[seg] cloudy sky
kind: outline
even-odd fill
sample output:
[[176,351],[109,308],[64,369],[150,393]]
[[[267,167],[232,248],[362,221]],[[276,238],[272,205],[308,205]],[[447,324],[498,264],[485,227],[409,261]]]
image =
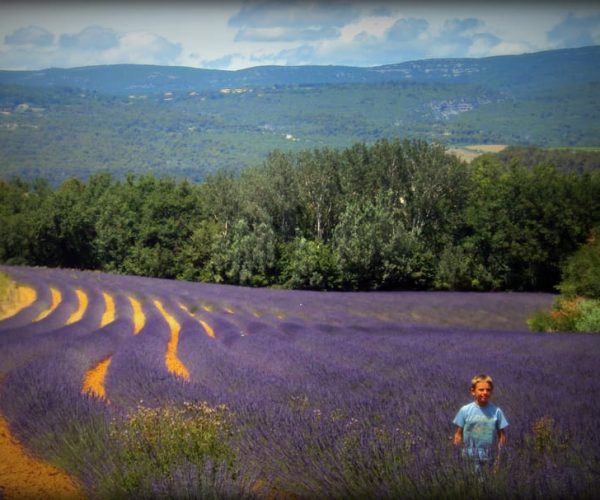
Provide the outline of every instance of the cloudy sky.
[[407,1],[315,1],[303,0],[199,1],[183,0],[158,1],[130,0],[115,2],[63,0],[58,2],[35,0],[4,0],[0,5],[0,69],[36,69],[122,63],[173,65],[232,70],[261,65],[332,65],[373,66],[427,58],[450,57],[480,57],[600,44],[600,1],[542,2],[459,1],[455,2]]

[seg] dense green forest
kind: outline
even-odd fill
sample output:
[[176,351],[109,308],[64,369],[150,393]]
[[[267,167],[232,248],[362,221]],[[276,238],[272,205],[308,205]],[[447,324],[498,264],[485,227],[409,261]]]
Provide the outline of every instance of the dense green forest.
[[197,182],[222,168],[238,171],[261,162],[275,149],[292,152],[324,147],[345,148],[359,142],[373,145],[377,140],[399,137],[420,138],[449,145],[484,144],[534,144],[538,146],[598,146],[600,105],[600,83],[566,86],[557,90],[516,97],[467,83],[445,83],[391,82],[393,83],[314,85],[239,89],[238,93],[213,91],[121,96],[114,96],[70,89],[40,89],[28,87],[0,86],[0,177],[18,175],[28,180],[44,176],[54,188],[71,176],[85,180],[95,173],[108,172],[122,180],[127,173],[165,175]]
[[246,285],[320,289],[370,290],[374,289],[553,290],[560,278],[561,264],[582,245],[600,221],[600,170],[591,168],[580,171],[550,160],[531,166],[515,158],[504,162],[494,155],[484,155],[468,165],[446,151],[442,145],[415,139],[397,140],[381,139],[370,145],[359,143],[344,149],[318,148],[295,152],[273,151],[263,162],[239,172],[219,170],[198,183],[147,174],[116,178],[107,173],[93,175],[86,181],[71,178],[54,189],[46,180],[25,181],[18,178],[0,182],[0,261],[5,263],[69,267],[160,277]]
[[534,147],[524,147],[510,146],[496,154],[495,158],[504,164],[516,162],[531,168],[538,164],[553,164],[563,172],[567,173],[571,172],[576,173],[592,172],[596,170],[600,169],[600,147],[592,148],[551,148],[545,149]]

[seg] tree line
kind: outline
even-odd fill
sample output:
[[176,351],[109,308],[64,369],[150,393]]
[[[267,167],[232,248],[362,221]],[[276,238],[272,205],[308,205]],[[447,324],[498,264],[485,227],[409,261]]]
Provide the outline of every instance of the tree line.
[[528,166],[519,161],[501,162],[489,154],[467,164],[447,152],[443,146],[416,140],[380,140],[372,145],[358,144],[342,150],[325,148],[291,153],[273,151],[262,164],[235,173],[221,170],[198,183],[150,175],[131,175],[119,180],[106,173],[93,175],[85,182],[72,178],[54,189],[43,179],[26,182],[18,178],[0,182],[0,259],[2,263],[100,270],[127,274],[253,286],[277,286],[302,289],[356,290],[395,289],[507,290],[553,290],[560,279],[561,264],[583,244],[595,226],[600,225],[600,171],[566,172],[548,163]]

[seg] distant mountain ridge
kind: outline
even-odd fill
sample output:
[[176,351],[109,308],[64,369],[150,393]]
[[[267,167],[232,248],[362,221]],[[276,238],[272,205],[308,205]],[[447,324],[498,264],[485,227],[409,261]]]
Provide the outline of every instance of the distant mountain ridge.
[[134,93],[156,93],[186,91],[208,91],[234,87],[265,87],[283,85],[303,85],[402,82],[433,83],[437,82],[468,83],[518,94],[527,91],[534,85],[537,90],[558,85],[600,81],[600,46],[589,46],[580,48],[555,50],[524,54],[481,58],[443,59],[429,59],[367,68],[343,66],[261,66],[234,71],[165,66],[135,65],[115,65],[95,66],[64,69],[53,68],[37,71],[18,71],[0,70],[0,84],[50,88],[68,87],[108,94],[123,95]]
[[522,146],[599,148],[600,142],[600,45],[580,48],[477,59],[432,59],[367,68],[336,66],[263,66],[234,71],[226,71],[162,66],[116,65],[34,71],[0,71],[0,177],[47,178],[56,185],[71,176],[85,179],[97,171],[106,171],[122,177],[128,173],[167,174],[199,181],[219,169],[239,170],[261,163],[272,150],[294,152],[317,148],[345,148],[357,143],[370,144],[380,139],[417,138],[453,146],[488,144]]

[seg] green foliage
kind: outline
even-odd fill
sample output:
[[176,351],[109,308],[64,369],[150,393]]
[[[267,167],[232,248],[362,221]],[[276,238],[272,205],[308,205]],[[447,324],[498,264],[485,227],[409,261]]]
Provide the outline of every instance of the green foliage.
[[412,269],[412,254],[414,239],[391,209],[389,197],[381,196],[374,201],[368,201],[364,204],[350,203],[347,207],[335,229],[333,242],[347,286],[356,289],[373,289],[400,285],[409,282]]
[[581,246],[575,253],[568,257],[562,269],[563,273],[561,282],[558,288],[562,294],[570,297],[578,295],[584,296],[590,298],[600,299],[600,240],[598,236],[600,229],[597,228],[589,239],[587,243]]
[[579,314],[575,319],[575,330],[583,332],[595,332],[600,333],[600,300],[586,300],[582,301],[579,307]]
[[588,215],[583,212],[591,205],[584,202],[584,195],[588,189],[585,184],[586,179],[570,174],[562,174],[554,167],[540,165],[531,170],[517,163],[506,166],[492,160],[488,157],[475,162],[471,165],[473,185],[469,205],[466,211],[466,221],[471,233],[465,240],[471,248],[476,248],[478,252],[477,258],[491,275],[503,288],[516,289],[548,289],[559,280],[561,260],[576,249],[589,228]]
[[558,298],[550,312],[539,311],[528,320],[528,325],[531,330],[545,332],[561,331],[584,332],[593,332],[600,333],[600,300],[596,299],[588,299],[580,297],[569,298],[563,297]]
[[281,261],[281,280],[284,287],[299,289],[319,289],[323,290],[336,289],[341,286],[341,272],[337,257],[329,245],[321,241],[308,240],[303,237],[298,237],[285,246]]
[[585,172],[591,173],[600,169],[600,150],[592,148],[588,149],[584,148],[539,148],[531,146],[527,147],[521,146],[510,146],[495,155],[496,159],[505,164],[508,165],[516,160],[525,167],[532,168],[538,164],[553,165],[562,172],[569,173],[576,173],[581,174]]
[[245,169],[240,175],[237,184],[238,192],[236,197],[229,196],[228,199],[234,199],[239,203],[237,215],[246,220],[252,225],[263,223],[270,225],[278,235],[285,241],[293,238],[297,228],[303,224],[307,210],[300,198],[302,190],[298,177],[298,159],[293,155],[276,150],[270,154],[261,166]]
[[484,290],[498,287],[492,276],[477,259],[474,251],[461,246],[449,245],[442,252],[437,267],[434,283],[435,288],[451,290]]
[[217,223],[209,219],[205,219],[200,221],[193,231],[191,236],[183,245],[181,256],[181,260],[183,263],[183,268],[181,272],[176,278],[189,281],[210,281],[211,278],[208,266],[212,255],[212,249],[216,244],[221,226]]
[[262,223],[252,229],[245,220],[241,219],[236,222],[228,233],[220,235],[215,242],[213,256],[209,264],[213,280],[218,283],[228,283],[255,286],[265,286],[271,284],[276,264],[276,251],[277,245],[276,236],[271,227],[266,224]]
[[117,447],[117,456],[114,460],[121,468],[105,478],[100,488],[112,496],[134,495],[142,497],[155,495],[158,488],[164,497],[181,494],[187,485],[181,483],[181,471],[187,468],[195,471],[197,483],[192,495],[214,488],[218,470],[223,466],[229,475],[234,477],[236,473],[236,457],[231,444],[233,433],[229,412],[224,405],[212,407],[205,403],[193,403],[185,402],[182,407],[172,406],[149,408],[140,405],[124,418],[114,419],[110,431],[110,437]]
[[600,244],[597,237],[598,227],[591,234],[588,241],[566,259],[562,267],[563,277],[561,281],[557,286],[561,293],[550,313],[539,312],[528,321],[530,329],[538,331],[563,331],[600,332]]
[[[171,68],[164,72],[144,66],[110,66],[46,71],[43,76],[1,71],[0,98],[0,175],[6,178],[18,174],[30,179],[45,176],[56,186],[73,175],[85,179],[105,170],[122,179],[127,173],[165,175],[199,181],[223,167],[238,172],[261,161],[274,149],[295,153],[320,147],[343,148],[358,142],[371,144],[400,135],[453,144],[536,144],[542,146],[596,146],[600,131],[597,118],[600,109],[597,65],[589,63],[597,58],[597,47],[575,49],[579,56],[567,57],[564,52],[534,54],[501,60],[491,58],[469,61],[468,66],[456,61],[423,61],[417,67],[409,62],[400,70],[373,71],[369,68],[307,68],[303,69],[263,68],[241,72],[209,72],[188,68]],[[241,92],[221,93],[222,87],[238,87]],[[48,86],[44,90],[30,85]]]
[[553,322],[551,316],[549,312],[544,310],[537,310],[532,316],[527,319],[527,323],[529,330],[537,332],[547,332],[554,331]]
[[505,165],[488,156],[467,165],[446,153],[442,146],[421,140],[382,140],[370,146],[361,143],[344,150],[325,148],[292,153],[275,151],[261,164],[236,175],[232,170],[219,171],[198,184],[145,174],[118,180],[107,174],[93,175],[86,183],[72,178],[53,190],[44,181],[25,182],[17,178],[8,182],[0,181],[0,263],[82,268],[149,276],[257,286],[280,286],[317,289],[477,289],[554,290],[563,264],[566,286],[588,287],[583,291],[568,292],[589,294],[597,279],[597,245],[564,263],[600,222],[600,172],[571,174],[543,164],[530,169],[517,162]]
[[340,176],[339,154],[329,149],[311,151],[304,151],[297,156],[296,173],[298,182],[301,187],[300,196],[304,209],[304,215],[311,233],[316,240],[328,239],[335,224],[336,218],[339,212]]
[[16,292],[16,285],[14,281],[4,272],[0,272],[0,315],[4,314],[5,306],[10,303],[11,303]]

